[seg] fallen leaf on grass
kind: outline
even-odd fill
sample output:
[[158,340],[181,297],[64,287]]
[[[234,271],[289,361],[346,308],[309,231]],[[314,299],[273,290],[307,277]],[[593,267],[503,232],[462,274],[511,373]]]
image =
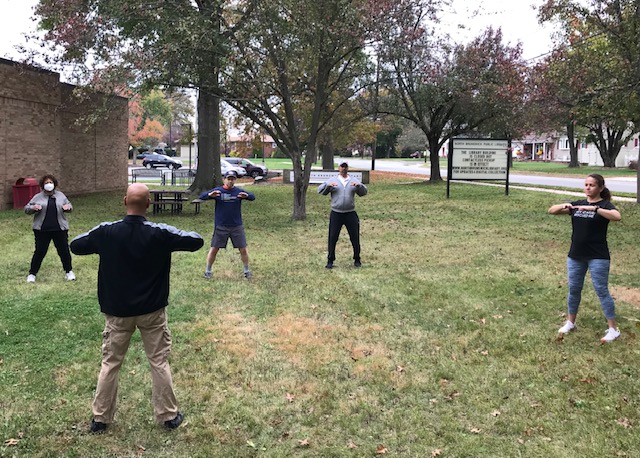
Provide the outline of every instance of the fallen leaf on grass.
[[480,354],[484,356],[488,356],[489,352],[485,350],[483,351],[481,351]]
[[5,446],[13,446],[18,445],[19,441],[20,440],[13,438],[11,438],[4,441],[4,443]]
[[288,393],[286,393],[285,398],[289,403],[292,403],[294,401],[295,397],[295,395]]
[[387,453],[387,449],[386,448],[383,444],[379,444],[376,449],[376,454],[385,454]]
[[630,420],[627,418],[620,418],[616,420],[616,423],[624,427],[625,428],[631,428],[632,426]]
[[136,453],[138,456],[142,456],[145,453],[146,449],[146,448],[138,444]]
[[490,414],[494,417],[498,417],[497,416],[501,415],[501,412],[499,410],[495,410]]
[[469,431],[474,434],[479,434],[482,430],[480,428],[472,427],[473,428],[469,428]]
[[310,445],[310,440],[307,438],[306,438],[302,440],[298,440],[298,445],[301,447],[306,447]]
[[354,442],[350,440],[348,444],[347,443],[347,448],[352,449],[354,449],[358,447]]
[[398,365],[397,367],[396,365],[396,372],[404,372],[404,367]]
[[526,442],[521,438],[519,438],[518,437],[517,442],[522,445],[523,444]]
[[454,391],[447,396],[445,396],[445,399],[449,401],[453,401],[456,398],[460,396],[460,393],[456,391]]
[[431,454],[432,457],[436,457],[441,455],[442,451],[441,449],[434,449]]
[[588,384],[595,384],[596,382],[595,380],[588,378],[583,378],[585,379],[581,379],[580,382]]

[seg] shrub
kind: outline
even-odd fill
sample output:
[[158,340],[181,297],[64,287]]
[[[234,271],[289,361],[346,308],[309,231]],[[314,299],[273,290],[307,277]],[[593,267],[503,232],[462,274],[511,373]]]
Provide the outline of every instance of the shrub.
[[633,170],[637,170],[638,168],[638,161],[636,160],[631,160],[628,165],[629,169]]

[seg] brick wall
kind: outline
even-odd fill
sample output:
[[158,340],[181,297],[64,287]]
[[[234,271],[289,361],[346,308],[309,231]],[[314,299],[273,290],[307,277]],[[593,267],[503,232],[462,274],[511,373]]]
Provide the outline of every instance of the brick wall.
[[[61,190],[70,196],[98,191],[125,189],[127,185],[127,100],[121,97],[98,95],[92,96],[80,103],[73,94],[74,86],[60,83],[59,74],[0,59],[0,210],[13,208],[13,186],[19,178],[32,176],[38,179],[47,172],[58,177]],[[97,114],[99,121],[88,123],[87,116]]]

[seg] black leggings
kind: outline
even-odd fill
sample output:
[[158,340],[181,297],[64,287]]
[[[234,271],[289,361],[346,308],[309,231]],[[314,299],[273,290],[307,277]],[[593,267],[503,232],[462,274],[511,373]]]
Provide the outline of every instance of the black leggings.
[[328,246],[328,261],[332,263],[335,259],[335,250],[336,246],[342,226],[346,226],[353,249],[353,259],[356,261],[360,261],[360,245],[359,232],[360,222],[357,214],[355,211],[344,213],[342,213],[331,211],[330,216]]
[[31,262],[29,274],[36,275],[40,269],[43,260],[48,250],[51,241],[53,241],[63,266],[65,272],[72,271],[72,262],[68,242],[68,230],[48,231],[34,230],[35,242],[35,250]]

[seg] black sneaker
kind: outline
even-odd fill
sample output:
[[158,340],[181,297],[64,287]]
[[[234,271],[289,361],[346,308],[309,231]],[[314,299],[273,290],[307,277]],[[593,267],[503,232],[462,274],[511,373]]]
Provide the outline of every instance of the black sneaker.
[[354,263],[354,267],[357,268],[361,268],[362,266],[362,264],[360,260],[356,260]]
[[327,268],[325,269],[332,269],[333,267],[333,262],[329,261],[329,263],[328,261],[325,267]]
[[105,423],[94,420],[96,419],[92,419],[90,425],[90,429],[91,433],[101,433],[107,430],[108,425]]
[[174,419],[165,421],[164,424],[165,428],[169,430],[173,430],[179,427],[183,421],[184,416],[181,412],[177,412],[177,414],[175,418]]

